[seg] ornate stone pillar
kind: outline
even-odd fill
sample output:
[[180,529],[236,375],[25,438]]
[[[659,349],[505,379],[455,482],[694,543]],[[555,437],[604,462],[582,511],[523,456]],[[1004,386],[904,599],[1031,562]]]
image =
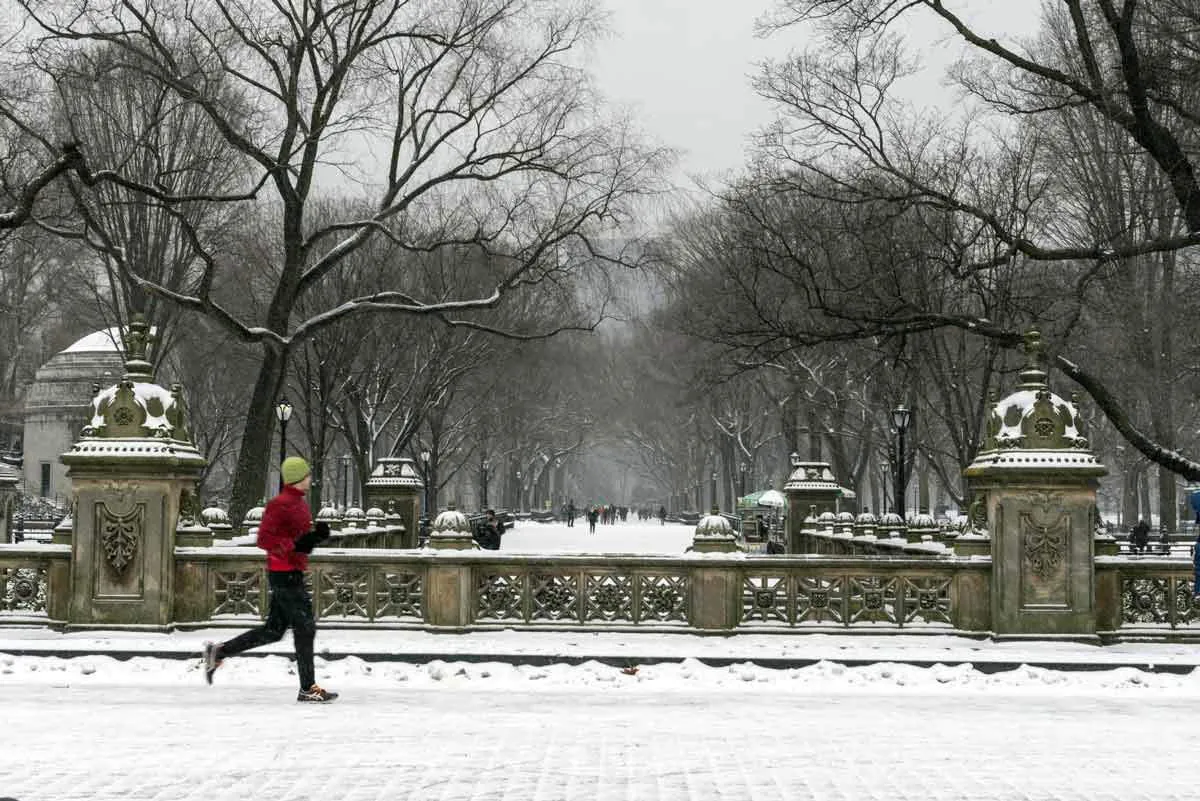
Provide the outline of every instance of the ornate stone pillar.
[[788,553],[804,553],[805,548],[802,532],[805,517],[812,511],[818,516],[826,512],[835,513],[843,490],[838,484],[828,462],[804,462],[794,459],[792,463],[793,470],[784,486],[784,490],[788,503],[788,511],[786,524]]
[[383,457],[377,462],[365,484],[367,505],[380,508],[389,516],[398,517],[405,530],[397,542],[389,543],[389,547],[417,548],[423,482],[411,458]]
[[182,508],[195,509],[194,490],[205,461],[189,439],[181,388],[174,384],[170,391],[152,382],[151,367],[145,359],[148,332],[144,322],[134,321],[127,336],[126,374],[121,381],[93,396],[91,422],[83,429],[83,437],[61,459],[67,468],[73,492],[71,583],[68,622],[71,626],[117,626],[169,628],[173,622],[176,531]]
[[1093,512],[1098,478],[1106,473],[1082,434],[1076,406],[1049,391],[1040,336],[1035,330],[1026,334],[1027,363],[1016,392],[995,403],[989,418],[984,448],[964,473],[977,504],[972,508],[972,521],[986,526],[991,538],[993,631],[999,637],[1062,635],[1091,637],[1096,631]]

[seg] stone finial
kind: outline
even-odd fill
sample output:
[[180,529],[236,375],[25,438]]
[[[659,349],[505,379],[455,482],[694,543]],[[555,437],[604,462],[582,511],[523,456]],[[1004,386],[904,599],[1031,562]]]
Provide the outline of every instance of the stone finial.
[[134,315],[129,324],[128,329],[124,336],[124,342],[126,354],[125,366],[127,379],[138,381],[151,381],[153,377],[153,368],[148,359],[148,350],[151,340],[150,328],[142,314],[138,313]]
[[1024,348],[1027,358],[1026,365],[1020,373],[1020,383],[1017,389],[1028,390],[1037,390],[1047,388],[1048,374],[1046,368],[1046,358],[1045,347],[1040,333],[1035,329],[1031,329],[1024,334]]

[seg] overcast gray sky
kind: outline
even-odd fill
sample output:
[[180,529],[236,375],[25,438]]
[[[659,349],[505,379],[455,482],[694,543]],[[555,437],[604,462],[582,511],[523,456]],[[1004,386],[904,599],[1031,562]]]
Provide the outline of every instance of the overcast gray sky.
[[[711,178],[740,167],[744,162],[745,147],[751,132],[771,119],[770,107],[755,95],[749,84],[758,60],[783,54],[791,47],[804,45],[803,31],[796,31],[764,41],[753,36],[754,21],[772,5],[772,0],[604,0],[611,14],[613,37],[600,46],[593,63],[598,85],[614,102],[631,106],[642,127],[662,144],[682,150],[679,180],[697,173]],[[999,38],[1033,32],[1038,18],[1039,0],[952,0],[949,5]],[[910,31],[912,42],[921,44],[924,59],[945,64],[954,50],[938,39],[946,29],[924,16],[914,19]],[[930,103],[945,97],[947,90],[933,78],[926,83]]]

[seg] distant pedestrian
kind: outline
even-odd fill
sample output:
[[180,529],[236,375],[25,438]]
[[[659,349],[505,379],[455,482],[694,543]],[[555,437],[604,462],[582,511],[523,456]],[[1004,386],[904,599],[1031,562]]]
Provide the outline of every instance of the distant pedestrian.
[[1200,600],[1200,532],[1198,532],[1197,537],[1192,547],[1193,553],[1194,572],[1193,593],[1194,600]]
[[660,525],[665,525],[665,519],[667,514],[665,506],[660,505],[658,512],[658,517],[660,521]]
[[587,513],[587,517],[589,525],[589,534],[595,534],[596,526],[599,516],[599,510],[595,507],[590,507]]
[[204,650],[205,679],[211,685],[214,674],[225,659],[253,648],[280,640],[288,627],[292,629],[300,688],[297,700],[303,702],[330,702],[339,695],[321,688],[315,681],[313,650],[316,628],[311,598],[305,585],[305,573],[312,548],[330,537],[329,525],[321,520],[314,528],[305,494],[312,483],[309,464],[301,457],[288,457],[281,465],[283,488],[266,506],[257,536],[257,546],[266,551],[270,603],[268,616],[264,624],[223,643],[206,642]]
[[481,549],[499,550],[504,527],[502,522],[498,520],[494,509],[487,509],[485,519],[478,525],[476,539]]
[[1130,538],[1131,549],[1133,553],[1142,553],[1147,550],[1149,543],[1149,538],[1150,526],[1144,519],[1140,519],[1131,529]]

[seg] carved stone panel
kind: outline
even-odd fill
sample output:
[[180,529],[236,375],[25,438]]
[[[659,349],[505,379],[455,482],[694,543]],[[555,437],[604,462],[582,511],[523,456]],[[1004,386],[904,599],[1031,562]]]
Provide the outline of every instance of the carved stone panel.
[[585,574],[584,621],[614,621],[633,622],[633,582],[630,576],[613,573]]
[[783,624],[791,624],[789,582],[787,575],[744,575],[742,580],[741,597],[741,614],[740,621],[742,625],[753,622],[777,622]]
[[104,501],[98,501],[94,506],[94,518],[96,529],[96,540],[94,574],[97,598],[116,597],[141,598],[144,591],[143,566],[145,555],[146,509],[143,502],[132,502],[126,509],[121,506],[114,508]]
[[0,568],[0,612],[32,613],[45,614],[47,610],[48,582],[48,571],[44,566],[22,567]]
[[1070,574],[1068,562],[1068,550],[1071,537],[1070,516],[1066,513],[1047,505],[1024,510],[1019,513],[1021,576],[1021,607],[1070,606]]

